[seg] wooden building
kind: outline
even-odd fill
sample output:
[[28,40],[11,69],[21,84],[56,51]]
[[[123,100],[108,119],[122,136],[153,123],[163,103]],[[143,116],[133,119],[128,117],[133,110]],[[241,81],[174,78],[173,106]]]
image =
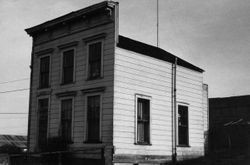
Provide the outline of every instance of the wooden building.
[[209,136],[210,152],[218,154],[219,153],[224,154],[229,152],[231,157],[237,155],[245,155],[249,157],[250,145],[250,110],[249,112],[250,106],[250,95],[245,95],[243,96],[238,96],[215,98],[209,98],[209,117],[210,115],[209,122],[210,132]]
[[[31,59],[31,74],[28,145],[30,155],[35,154],[44,154],[49,150],[55,153],[63,153],[70,152],[75,159],[102,159],[105,164],[118,164],[165,163],[172,160],[177,154],[177,159],[198,157],[204,155],[205,133],[208,129],[207,120],[207,86],[203,84],[203,70],[164,50],[123,36],[119,35],[119,21],[118,2],[105,1],[46,22],[25,30],[33,39]],[[66,146],[53,147],[54,142],[59,142]]]

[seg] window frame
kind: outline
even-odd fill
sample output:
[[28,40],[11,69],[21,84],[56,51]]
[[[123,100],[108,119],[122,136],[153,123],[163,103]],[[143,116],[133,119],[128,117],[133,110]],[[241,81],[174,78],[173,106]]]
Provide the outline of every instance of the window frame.
[[[70,142],[69,140],[68,144],[74,143],[74,128],[73,130],[74,126],[74,97],[72,96],[65,96],[67,97],[63,97],[58,100],[60,100],[60,104],[59,109],[60,107],[59,116],[60,121],[59,124],[59,131],[61,128],[61,123],[62,117],[61,119],[62,115],[62,101],[65,100],[71,99],[72,101],[72,105],[71,120],[71,129]],[[58,136],[61,137],[62,137],[62,132],[57,132],[59,133]]]
[[[189,117],[190,116],[189,113],[189,107],[190,107],[188,103],[182,102],[177,102],[176,109],[177,110],[176,115],[176,140],[177,147],[190,147],[190,141],[189,136],[190,138],[189,133],[190,131],[189,130],[190,126],[188,125],[190,124]],[[179,117],[178,119],[179,111],[179,106],[182,106],[187,107],[187,144],[179,144]]]
[[[61,50],[61,65],[60,69],[61,67],[60,74],[60,79],[61,85],[66,85],[75,83],[75,78],[76,62],[76,47],[68,47]],[[73,78],[72,82],[66,83],[63,82],[64,78],[63,76],[65,75],[63,75],[64,71],[63,73],[64,67],[63,68],[64,58],[64,52],[70,51],[68,50],[73,50],[74,54],[72,55],[74,56],[73,63]]]
[[[48,140],[50,132],[49,133],[50,129],[49,131],[50,125],[50,107],[51,109],[50,102],[50,96],[41,96],[37,98],[36,101],[36,116],[37,116],[36,120],[37,118],[36,123],[36,146],[39,147],[39,118],[40,120],[39,111],[39,100],[48,99],[48,108],[47,123],[47,133],[46,138],[48,143]],[[41,149],[39,148],[38,148],[39,150]]]
[[[139,94],[135,94],[135,137],[134,141],[135,140],[134,144],[137,145],[152,145],[151,143],[152,131],[151,127],[152,123],[152,97],[150,96]],[[138,138],[138,121],[137,117],[138,109],[138,99],[144,99],[149,101],[149,139],[148,143],[143,143],[139,142],[137,138]]]
[[[85,107],[84,105],[85,111],[85,125],[84,132],[85,130],[84,137],[84,142],[87,143],[97,144],[98,143],[102,143],[102,116],[103,112],[101,111],[103,111],[102,107],[103,99],[103,94],[98,92],[99,93],[89,93],[85,95]],[[100,114],[99,121],[99,138],[98,142],[93,142],[89,141],[88,136],[88,97],[92,97],[90,96],[100,96],[100,109],[99,116]]]
[[[38,85],[38,89],[45,89],[50,88],[51,82],[51,68],[52,70],[51,65],[52,67],[51,62],[51,55],[49,54],[44,54],[46,55],[42,55],[38,57],[39,61],[39,78]],[[48,83],[48,87],[41,87],[41,59],[46,57],[49,57],[49,73],[48,80],[49,78]]]
[[[86,42],[87,51],[86,64],[86,80],[94,80],[103,78],[104,75],[103,70],[104,66],[103,68],[103,62],[104,46],[104,40],[102,37],[101,39],[97,39]],[[95,78],[91,78],[89,75],[89,46],[93,44],[99,43],[100,41],[101,43],[101,63],[100,76]]]

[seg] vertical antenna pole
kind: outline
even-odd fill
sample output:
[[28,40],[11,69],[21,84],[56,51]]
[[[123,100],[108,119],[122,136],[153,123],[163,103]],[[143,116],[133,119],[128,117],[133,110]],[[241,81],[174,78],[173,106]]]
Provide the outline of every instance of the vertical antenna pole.
[[157,0],[157,47],[159,47],[159,0]]

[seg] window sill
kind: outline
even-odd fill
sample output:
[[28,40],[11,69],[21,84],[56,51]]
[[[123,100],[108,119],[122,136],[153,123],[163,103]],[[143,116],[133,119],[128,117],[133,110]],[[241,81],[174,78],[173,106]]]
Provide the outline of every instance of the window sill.
[[148,146],[152,146],[152,144],[150,143],[146,143],[138,142],[133,144],[137,145]]
[[177,147],[187,148],[192,147],[190,145],[186,145],[182,144],[184,145],[177,145]]
[[60,86],[63,86],[75,84],[74,80],[73,82],[65,83],[61,83]]
[[103,79],[103,77],[97,77],[93,78],[87,78],[86,81],[90,81]]
[[48,90],[52,87],[50,86],[46,87],[38,87],[37,90]]
[[64,141],[65,144],[68,145],[74,144],[75,143],[71,140],[69,141]]
[[85,141],[82,143],[91,144],[101,144],[103,142],[99,141]]

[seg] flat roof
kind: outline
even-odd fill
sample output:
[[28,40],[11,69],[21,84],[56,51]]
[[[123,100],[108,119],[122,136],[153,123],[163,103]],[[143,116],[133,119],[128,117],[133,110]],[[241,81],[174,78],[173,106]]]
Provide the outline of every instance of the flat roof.
[[100,10],[104,9],[107,7],[112,7],[117,4],[118,4],[118,2],[110,1],[104,1],[87,7],[76,11],[71,12],[67,14],[51,20],[38,25],[30,28],[25,29],[26,32],[31,36],[32,36],[37,33],[38,33],[43,30],[57,26],[63,23],[65,23],[73,20],[84,16],[85,15],[89,15],[99,11]]

